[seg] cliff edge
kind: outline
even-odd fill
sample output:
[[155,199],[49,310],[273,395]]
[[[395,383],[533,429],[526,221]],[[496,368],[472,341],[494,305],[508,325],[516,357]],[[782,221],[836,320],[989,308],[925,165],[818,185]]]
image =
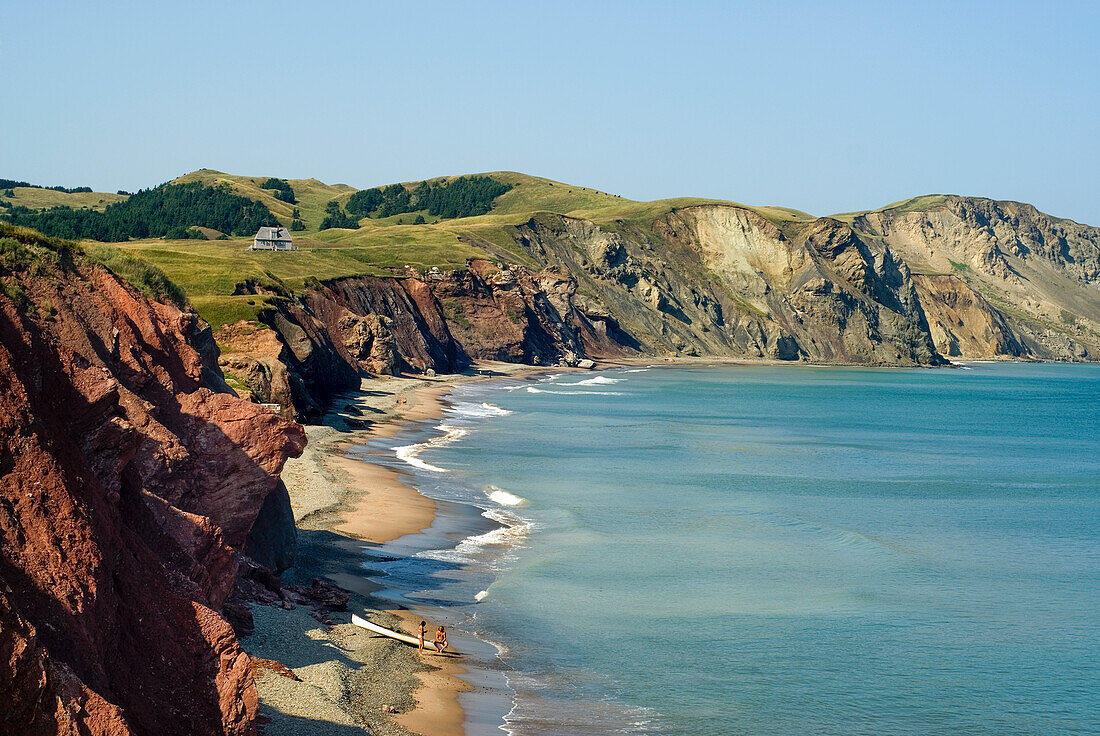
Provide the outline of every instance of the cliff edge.
[[0,711],[0,732],[23,734],[256,734],[257,699],[247,659],[220,610],[233,587],[241,551],[266,500],[279,486],[279,473],[286,458],[300,454],[305,440],[301,428],[229,393],[221,379],[209,330],[193,313],[154,300],[62,243],[7,227],[0,238]]

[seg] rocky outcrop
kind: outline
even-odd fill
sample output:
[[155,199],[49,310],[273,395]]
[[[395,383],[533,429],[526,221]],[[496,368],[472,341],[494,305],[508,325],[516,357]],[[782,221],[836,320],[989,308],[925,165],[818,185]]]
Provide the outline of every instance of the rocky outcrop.
[[221,327],[216,340],[223,348],[219,362],[232,383],[254,401],[276,405],[283,416],[305,422],[318,421],[332,397],[357,385],[360,376],[429,371],[444,373],[462,370],[473,359],[512,361],[544,365],[573,364],[587,356],[610,357],[637,353],[638,343],[620,328],[617,319],[597,300],[577,294],[577,282],[567,271],[552,268],[536,271],[524,268],[503,269],[487,260],[475,260],[465,269],[406,274],[399,277],[354,277],[313,282],[305,293],[297,297],[265,291],[251,282],[238,285],[238,293],[265,294],[270,305],[259,313],[261,326],[245,322]]
[[251,559],[277,573],[281,573],[293,566],[295,560],[297,543],[297,531],[289,493],[285,485],[280,481],[264,500],[246,539],[244,551]]
[[360,369],[367,373],[377,375],[394,375],[398,370],[401,357],[397,351],[391,328],[392,320],[376,314],[359,316],[348,313],[339,320],[336,325],[343,343]]
[[[451,373],[467,366],[472,359],[497,360],[545,365],[574,364],[587,355],[606,357],[636,353],[638,345],[598,301],[577,295],[575,278],[560,269],[533,271],[525,268],[503,269],[486,260],[475,260],[468,268],[392,277],[356,277],[317,282],[300,298],[277,297],[259,316],[266,330],[247,323],[224,326],[217,337],[225,349],[219,359],[228,377],[245,386],[252,399],[278,405],[282,415],[306,422],[319,420],[325,405],[337,394],[358,384],[358,376],[413,372]],[[258,291],[254,285],[239,286]]]
[[948,258],[954,256],[989,274],[1003,278],[1013,270],[1012,258],[1048,264],[1072,278],[1083,283],[1096,283],[1100,278],[1100,229],[1050,216],[1028,204],[982,198],[944,195],[922,198],[901,206],[863,214],[856,223],[857,227],[876,230],[896,248],[901,249],[914,260],[940,267],[949,265]]
[[[991,309],[999,314],[1000,327],[993,326],[987,331],[981,319],[959,343],[962,357],[1027,357],[1052,360],[1090,360],[1100,355],[1100,229],[1043,214],[1030,205],[971,197],[931,196],[854,218],[855,229],[877,235],[920,273],[954,277],[983,299],[982,313]],[[927,290],[928,299],[934,299],[935,288]],[[951,299],[957,296],[954,289],[947,290]],[[939,309],[929,303],[929,312]]]
[[673,210],[653,224],[653,237],[635,229],[608,232],[590,222],[555,216],[535,218],[517,230],[517,241],[534,255],[571,272],[644,352],[728,356],[868,364],[933,365],[943,362],[934,345],[906,265],[881,243],[865,240],[844,223],[822,218],[789,235],[750,209],[709,205]]
[[242,386],[251,400],[275,406],[282,416],[304,422],[318,422],[334,396],[358,386],[361,376],[427,371],[453,372],[469,364],[469,358],[452,337],[438,302],[424,283],[414,278],[355,277],[316,283],[301,296],[274,294],[248,282],[237,285],[240,293],[266,294],[268,306],[259,312],[260,325],[246,322],[222,326],[216,338],[223,347],[219,363],[234,384]]
[[953,275],[917,275],[914,281],[926,314],[936,348],[941,354],[950,358],[964,358],[987,360],[1035,357],[1035,352],[1021,341],[1009,325],[1004,315],[993,307],[986,299],[967,285],[965,281]]
[[[372,360],[383,364],[392,363],[392,370],[451,372],[468,365],[469,359],[452,337],[439,305],[421,280],[413,278],[355,277],[321,282],[320,287],[310,291],[305,300],[309,307],[329,328],[330,332],[352,338],[347,358],[358,365],[364,358],[358,335],[349,333],[349,328],[354,331],[355,318],[365,318],[369,323],[361,323],[371,334],[366,360],[368,368]],[[369,354],[376,350],[375,340],[381,341],[377,348],[380,353],[372,359]]]
[[73,254],[31,244],[0,268],[5,294],[0,303],[0,732],[24,734],[254,734],[257,699],[247,660],[220,609],[234,585],[238,558],[288,456],[299,454],[305,442],[301,429],[263,408],[223,392],[218,367],[192,346],[204,344],[204,327],[193,314],[149,300],[106,271]]
[[440,304],[452,332],[466,354],[476,359],[543,365],[574,364],[586,355],[615,356],[633,352],[628,344],[619,343],[615,331],[617,323],[608,315],[590,317],[576,294],[576,282],[567,271],[551,268],[536,272],[523,268],[501,268],[487,260],[474,260],[467,269],[429,274],[426,278],[427,285]]

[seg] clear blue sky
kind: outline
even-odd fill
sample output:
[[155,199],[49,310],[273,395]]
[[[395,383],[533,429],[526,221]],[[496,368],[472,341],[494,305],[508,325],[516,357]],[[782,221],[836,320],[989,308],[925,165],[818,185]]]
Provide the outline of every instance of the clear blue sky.
[[200,2],[69,2],[0,0],[0,177],[112,191],[152,186],[203,166],[242,174],[317,178],[361,187],[440,175],[507,169],[532,173],[640,199],[695,195],[796,207],[819,215],[873,207],[917,194],[950,192],[1028,201],[1051,213],[1100,226],[1100,3],[1037,2],[803,3],[631,2]]

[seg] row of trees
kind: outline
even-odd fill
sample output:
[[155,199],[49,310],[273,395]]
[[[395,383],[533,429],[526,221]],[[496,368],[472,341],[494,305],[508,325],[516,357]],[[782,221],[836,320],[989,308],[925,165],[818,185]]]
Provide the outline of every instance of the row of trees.
[[260,185],[262,189],[274,190],[274,197],[279,200],[291,204],[298,204],[293,190],[288,181],[272,177],[268,179]]
[[81,187],[70,188],[59,186],[44,187],[40,185],[31,184],[25,181],[12,180],[8,179],[0,179],[0,189],[10,189],[18,187],[22,187],[43,189],[67,193],[89,193],[93,191],[90,187],[85,186]]
[[42,210],[34,210],[24,207],[12,207],[2,215],[14,224],[30,227],[48,235],[74,239],[89,239],[107,242],[120,242],[133,238],[156,237],[202,237],[190,228],[195,225],[237,235],[252,235],[261,226],[275,226],[279,224],[265,204],[234,194],[226,184],[215,187],[206,187],[197,182],[182,184],[165,184],[152,189],[137,191],[127,200],[109,205],[103,211],[58,207]]
[[383,217],[426,210],[430,214],[445,219],[476,216],[490,212],[495,199],[510,190],[512,186],[485,176],[463,176],[453,180],[432,183],[422,182],[411,190],[400,184],[394,184],[386,187],[358,191],[351,195],[346,206],[349,213],[360,216]]

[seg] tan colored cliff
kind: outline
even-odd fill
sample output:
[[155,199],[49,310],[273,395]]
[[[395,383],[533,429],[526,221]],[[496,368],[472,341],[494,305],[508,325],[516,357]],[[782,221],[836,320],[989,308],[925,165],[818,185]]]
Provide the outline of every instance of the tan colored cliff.
[[[1012,336],[1025,349],[1018,354],[994,329],[981,347],[971,340],[972,352],[962,351],[962,357],[1023,357],[1047,360],[1100,360],[1100,229],[1047,215],[1023,203],[947,195],[924,197],[854,218],[854,228],[879,236],[918,273],[955,276],[983,298],[986,309],[996,310]],[[983,329],[976,325],[973,331],[976,336]]]

